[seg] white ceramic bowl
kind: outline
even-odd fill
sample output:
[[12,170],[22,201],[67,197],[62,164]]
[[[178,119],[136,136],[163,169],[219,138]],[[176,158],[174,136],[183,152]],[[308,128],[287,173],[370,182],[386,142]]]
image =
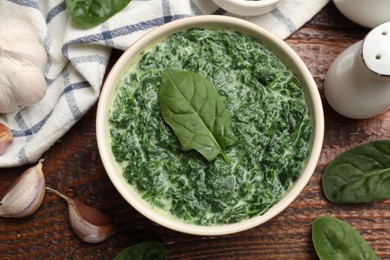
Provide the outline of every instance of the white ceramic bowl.
[[[104,83],[99,101],[97,115],[97,138],[100,155],[108,175],[119,192],[135,209],[148,218],[161,225],[174,230],[186,233],[200,235],[220,235],[233,233],[249,229],[265,222],[277,215],[292,203],[304,188],[315,170],[322,146],[324,130],[324,121],[322,104],[317,87],[308,69],[299,57],[285,42],[264,29],[252,23],[237,18],[222,16],[196,16],[175,21],[159,27],[138,40],[123,54],[111,70]],[[302,83],[309,108],[312,116],[314,133],[312,140],[311,149],[307,163],[301,175],[287,194],[264,214],[238,223],[213,226],[203,226],[187,224],[154,210],[133,191],[122,175],[111,152],[107,118],[113,95],[117,84],[127,70],[130,63],[144,50],[152,44],[173,33],[193,27],[226,28],[254,36],[266,46],[270,47],[273,51],[298,77]]]
[[228,12],[242,16],[255,16],[264,14],[269,12],[276,8],[276,4],[281,0],[225,0],[213,0],[213,2]]
[[349,19],[354,22],[365,27],[373,28],[385,22],[390,21],[390,0],[369,0],[371,1],[363,0],[332,0],[341,13]]

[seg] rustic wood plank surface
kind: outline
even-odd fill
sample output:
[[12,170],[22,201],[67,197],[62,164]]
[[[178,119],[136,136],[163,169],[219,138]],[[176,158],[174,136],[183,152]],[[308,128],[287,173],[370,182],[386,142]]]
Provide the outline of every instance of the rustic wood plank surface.
[[[329,4],[304,26],[285,41],[300,55],[312,73],[322,97],[326,121],[325,139],[321,156],[315,172],[309,183],[300,196],[282,213],[267,223],[238,234],[216,237],[206,237],[183,234],[166,229],[148,220],[126,203],[116,190],[107,176],[100,159],[97,147],[95,131],[96,105],[44,155],[45,160],[43,168],[48,186],[54,188],[71,197],[76,198],[112,216],[123,230],[101,244],[87,244],[78,239],[69,226],[66,203],[53,194],[47,194],[39,211],[29,218],[17,220],[9,219],[0,219],[0,259],[36,259],[40,258],[59,259],[111,259],[124,248],[137,243],[149,240],[158,240],[166,247],[169,259],[317,259],[311,240],[311,226],[314,219],[324,214],[344,219],[356,228],[372,246],[381,259],[390,259],[390,200],[362,205],[335,205],[326,200],[321,189],[321,176],[329,161],[341,152],[358,144],[373,140],[390,138],[390,111],[371,119],[363,120],[350,120],[339,115],[330,108],[323,95],[323,86],[326,73],[331,63],[345,48],[362,39],[368,33],[368,29],[360,27],[344,18],[335,7],[333,3]],[[15,179],[29,166],[7,169],[0,169],[0,195],[4,193]],[[122,52],[114,50],[110,63],[110,67],[117,60]]]

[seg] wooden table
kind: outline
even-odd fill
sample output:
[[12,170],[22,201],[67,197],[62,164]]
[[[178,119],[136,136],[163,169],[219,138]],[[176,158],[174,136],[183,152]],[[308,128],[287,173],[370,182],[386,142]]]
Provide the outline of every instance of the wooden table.
[[[300,55],[312,73],[322,96],[326,122],[325,138],[321,156],[316,170],[309,183],[302,193],[284,212],[265,224],[237,234],[217,237],[205,237],[183,234],[166,229],[148,220],[126,203],[116,190],[107,176],[100,159],[96,143],[95,126],[96,105],[60,140],[45,155],[44,169],[47,185],[97,208],[113,217],[124,231],[99,244],[87,244],[78,239],[69,226],[66,202],[48,192],[39,211],[29,218],[20,220],[0,219],[0,259],[75,258],[86,259],[111,259],[124,248],[148,240],[157,240],[165,245],[169,259],[317,259],[311,238],[311,226],[314,219],[322,215],[334,216],[345,220],[354,226],[372,246],[381,259],[390,259],[390,200],[362,205],[353,205],[343,206],[332,204],[325,199],[321,187],[321,176],[329,161],[341,152],[357,144],[377,139],[390,139],[390,111],[374,118],[366,120],[350,120],[339,115],[330,108],[323,95],[323,86],[326,73],[331,63],[345,48],[362,39],[370,31],[349,21],[340,14],[332,2],[304,26],[285,41]],[[28,166],[9,169],[0,169],[0,195],[4,193],[21,172],[25,170]],[[120,55],[121,51],[114,51],[110,62],[111,66]]]

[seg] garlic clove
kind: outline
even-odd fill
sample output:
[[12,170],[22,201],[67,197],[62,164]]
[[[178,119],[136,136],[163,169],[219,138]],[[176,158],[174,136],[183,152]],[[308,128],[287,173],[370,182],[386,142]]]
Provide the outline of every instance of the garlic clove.
[[20,176],[16,180],[13,184],[8,190],[0,202],[0,217],[21,218],[29,216],[36,212],[41,205],[45,194],[45,182],[44,175],[42,169],[42,159],[36,166],[32,167],[27,170]]
[[68,202],[69,209],[70,223],[72,227],[75,232],[80,238],[86,242],[91,243],[97,243],[101,242],[105,240],[113,234],[115,229],[112,219],[108,216],[104,214],[92,207],[88,206],[77,200],[69,199]]
[[13,142],[13,136],[9,128],[5,125],[1,123],[0,124],[0,155],[4,154],[7,149]]
[[101,242],[105,240],[115,233],[115,227],[113,219],[107,215],[99,211],[98,210],[83,203],[81,201],[70,198],[51,188],[47,187],[47,191],[48,190],[56,194],[62,198],[67,201],[69,213],[69,218],[70,224],[76,235],[84,241],[90,243],[97,243]]

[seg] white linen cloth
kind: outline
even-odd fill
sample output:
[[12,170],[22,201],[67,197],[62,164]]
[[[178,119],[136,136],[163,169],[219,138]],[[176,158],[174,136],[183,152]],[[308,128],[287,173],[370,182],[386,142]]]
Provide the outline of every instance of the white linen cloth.
[[[96,102],[99,96],[103,78],[112,48],[125,50],[136,40],[147,32],[170,21],[190,16],[207,14],[235,16],[218,7],[210,0],[132,0],[127,7],[104,23],[92,29],[79,29],[73,26],[66,11],[65,0],[0,0],[0,20],[6,17],[14,17],[26,20],[36,28],[48,54],[48,61],[45,74],[48,86],[46,95],[39,103],[16,112],[5,114],[0,114],[0,122],[9,126],[14,137],[14,142],[4,155],[0,156],[0,168],[21,165],[35,162],[79,120]],[[265,15],[254,17],[240,17],[251,21],[263,27],[284,39],[298,29],[326,5],[329,0],[281,0],[274,11]]]

